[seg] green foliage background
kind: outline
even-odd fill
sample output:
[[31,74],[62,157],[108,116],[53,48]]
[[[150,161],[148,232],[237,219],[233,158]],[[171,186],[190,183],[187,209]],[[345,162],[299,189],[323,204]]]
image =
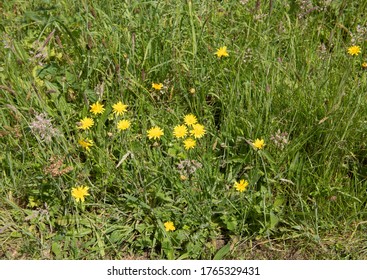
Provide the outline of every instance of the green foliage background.
[[[132,1],[55,1],[37,0],[33,1],[7,1],[0,4],[0,31],[3,44],[0,49],[0,257],[8,259],[110,259],[114,258],[187,259],[260,258],[322,258],[345,259],[366,258],[367,244],[365,235],[366,203],[366,71],[361,65],[367,58],[367,28],[365,15],[366,1]],[[173,127],[183,122],[183,116],[190,113],[195,114],[208,131],[193,150],[187,151],[172,134]],[[30,126],[36,115],[45,112],[59,132],[49,143],[33,132]],[[115,119],[110,117],[112,105],[120,100],[129,105],[127,115],[133,126],[126,132],[117,131]],[[88,107],[97,100],[105,105],[105,114],[94,118],[96,124],[88,133],[77,130],[77,121],[91,114]],[[177,165],[184,160],[197,161],[202,166],[182,181]],[[84,204],[76,203],[71,196],[71,187],[86,185],[91,191]],[[154,125],[161,126],[166,134],[158,141],[147,140],[146,131]],[[287,133],[288,144],[282,149],[271,139],[278,131]],[[88,137],[95,142],[90,152],[84,151],[77,142],[82,137]],[[246,192],[240,193],[233,188],[234,182],[245,178],[250,184]],[[220,46],[228,46],[229,57],[219,59],[213,54]],[[265,140],[265,148],[257,152],[250,144],[257,138]],[[353,45],[361,46],[361,55],[349,56],[346,49]],[[48,171],[58,159],[62,162],[55,177]],[[166,233],[163,223],[173,221],[177,230]],[[158,93],[151,88],[152,82],[164,83],[164,90]]]

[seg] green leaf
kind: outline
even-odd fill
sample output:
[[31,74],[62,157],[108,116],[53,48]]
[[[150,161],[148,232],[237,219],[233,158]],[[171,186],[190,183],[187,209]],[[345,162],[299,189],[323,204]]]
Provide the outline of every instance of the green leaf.
[[272,212],[270,212],[270,228],[271,230],[275,229],[276,225],[278,224],[280,220],[277,215],[276,215]]
[[273,208],[277,208],[283,205],[285,200],[283,196],[277,196],[275,200],[273,206],[275,207]]
[[174,258],[174,250],[172,246],[171,242],[168,238],[164,238],[162,242],[162,249],[166,255],[169,260],[173,260]]
[[228,243],[220,249],[218,250],[213,259],[216,260],[222,260],[224,256],[228,254],[230,251],[230,244]]
[[145,203],[130,195],[126,194],[122,195],[125,197],[129,200],[133,202],[134,202],[139,205],[143,208],[147,209],[148,210],[152,210],[150,206],[149,205]]
[[226,226],[228,230],[233,231],[237,228],[237,225],[238,223],[235,217],[229,217],[224,215],[224,216],[221,217],[222,220]]
[[21,238],[22,236],[22,234],[20,232],[14,231],[10,234],[11,237],[16,238]]
[[52,245],[51,251],[52,249],[52,251],[55,255],[56,259],[62,259],[62,255],[60,246],[58,242],[53,242]]
[[178,260],[182,260],[189,259],[190,258],[190,254],[188,253],[182,253],[184,254],[180,255],[181,256],[176,259]]
[[272,157],[268,151],[264,150],[263,149],[262,153],[271,165],[275,164],[275,161]]
[[112,243],[118,243],[118,244],[122,242],[125,238],[126,236],[124,235],[124,231],[120,230],[115,230],[115,232],[114,230],[110,236],[109,241]]
[[77,231],[72,231],[70,235],[69,233],[68,235],[76,237],[82,237],[91,233],[93,231],[89,228],[83,228]]
[[174,157],[176,156],[177,152],[177,150],[176,149],[171,147],[172,148],[169,148],[167,152],[169,156]]
[[103,258],[105,255],[105,251],[104,249],[105,245],[101,237],[96,230],[95,233],[97,238],[97,242],[99,250],[100,256]]

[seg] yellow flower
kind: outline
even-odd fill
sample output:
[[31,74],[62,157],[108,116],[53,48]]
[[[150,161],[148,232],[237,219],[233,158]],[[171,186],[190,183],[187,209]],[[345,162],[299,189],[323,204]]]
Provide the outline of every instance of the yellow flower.
[[203,137],[206,132],[204,126],[200,124],[195,124],[191,127],[193,128],[190,132],[190,134],[194,136],[195,138],[199,138]]
[[86,117],[84,119],[80,120],[80,126],[79,124],[78,128],[81,129],[85,130],[91,128],[94,124],[94,120],[92,118]]
[[245,191],[247,187],[249,184],[247,180],[242,179],[242,180],[239,181],[241,182],[236,182],[234,183],[234,187],[237,191],[241,192]]
[[91,105],[90,106],[91,109],[90,110],[94,115],[101,114],[105,111],[104,106],[105,105],[101,104],[97,101],[97,102]]
[[128,120],[120,120],[117,125],[117,128],[120,130],[124,130],[128,129],[131,125],[131,122]]
[[163,135],[164,135],[163,131],[160,127],[156,126],[148,130],[148,138],[150,139],[154,138],[152,139],[158,139]]
[[173,133],[176,138],[182,138],[186,136],[187,134],[187,127],[184,125],[178,125],[174,127],[174,129]]
[[77,186],[79,187],[72,188],[71,193],[72,195],[78,203],[79,201],[84,202],[85,200],[85,196],[86,196],[90,195],[88,193],[89,188],[85,186]]
[[222,46],[224,47],[220,47],[220,48],[216,50],[218,51],[214,53],[219,57],[219,58],[223,56],[228,57],[229,55],[227,51],[227,47],[226,46]]
[[253,145],[255,148],[260,150],[263,149],[264,145],[265,147],[264,141],[263,139],[259,140],[260,139],[256,139],[254,143],[253,144]]
[[196,92],[195,88],[192,88],[188,91],[192,94],[195,94]]
[[88,139],[82,140],[84,139],[81,139],[78,141],[79,145],[86,149],[88,151],[90,151],[90,147],[93,146],[93,141],[87,138]]
[[112,106],[113,110],[113,113],[117,114],[116,115],[116,116],[123,115],[124,115],[124,114],[127,110],[128,105],[123,104],[121,101],[117,103]]
[[183,181],[187,180],[187,177],[186,176],[181,174],[180,177],[181,180]]
[[152,83],[152,88],[154,88],[156,90],[161,90],[163,88],[163,84],[161,83]]
[[194,124],[197,123],[197,119],[196,116],[193,115],[193,114],[189,114],[185,116],[184,119],[185,124],[189,126]]
[[165,222],[164,225],[165,229],[167,232],[170,231],[174,231],[176,229],[173,222],[169,221],[167,222]]
[[363,62],[362,65],[361,65],[363,69],[367,69],[367,62]]
[[190,138],[187,139],[183,141],[185,149],[188,150],[194,148],[196,145],[196,141],[194,139]]
[[353,55],[357,56],[360,52],[361,54],[361,48],[358,46],[355,45],[348,48],[348,54],[352,55],[353,57]]

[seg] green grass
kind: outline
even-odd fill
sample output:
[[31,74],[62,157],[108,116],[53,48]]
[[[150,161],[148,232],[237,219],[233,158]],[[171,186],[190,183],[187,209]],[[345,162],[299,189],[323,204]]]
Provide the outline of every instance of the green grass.
[[[2,41],[0,54],[0,258],[9,259],[366,259],[367,177],[366,161],[367,71],[360,65],[367,60],[367,22],[364,14],[367,4],[363,1],[233,1],[65,1],[38,0],[34,1],[6,1],[0,5],[0,30]],[[183,123],[184,116],[192,113],[207,131],[192,150],[185,150],[182,139],[174,138],[173,127]],[[44,135],[33,128],[36,117],[42,113],[52,121]],[[83,185],[90,189],[84,203],[76,202],[71,193],[72,188]],[[121,101],[129,106],[126,114],[116,118],[111,105]],[[147,132],[153,126],[160,126],[165,134],[158,140],[148,139]],[[85,117],[93,117],[95,124],[90,130],[78,130],[78,122]],[[105,106],[104,114],[94,116],[89,110],[97,100]],[[124,118],[132,122],[127,131],[117,131],[117,121]],[[243,178],[250,183],[245,192],[238,192],[233,186]],[[93,145],[88,152],[77,141],[86,138],[93,140]],[[214,54],[221,46],[227,46],[229,56],[220,58]],[[350,56],[347,51],[353,44],[361,47],[360,55]],[[258,151],[251,145],[257,139],[264,139],[266,146]],[[163,224],[171,220],[177,229],[167,232]],[[152,89],[152,83],[163,83],[162,91]],[[195,170],[179,166],[189,163]]]

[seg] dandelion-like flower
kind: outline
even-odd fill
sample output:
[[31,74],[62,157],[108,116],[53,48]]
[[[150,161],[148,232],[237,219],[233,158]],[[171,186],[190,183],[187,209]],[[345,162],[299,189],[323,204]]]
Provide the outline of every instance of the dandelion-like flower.
[[127,110],[128,105],[123,104],[121,101],[117,103],[112,106],[113,110],[113,113],[117,115],[115,116],[123,115],[124,115],[124,114]]
[[190,91],[190,94],[194,95],[196,92],[195,88],[190,88],[189,93]]
[[184,125],[178,125],[174,127],[174,129],[173,133],[176,138],[182,138],[186,136],[187,134],[187,127]]
[[265,144],[263,139],[259,140],[261,139],[256,139],[254,143],[253,141],[253,145],[256,149],[260,150],[264,148]]
[[152,83],[152,88],[156,90],[161,90],[163,88],[163,84],[161,83]]
[[159,139],[163,134],[164,136],[164,133],[162,129],[160,127],[156,126],[154,127],[153,127],[147,131],[148,135],[148,138],[151,139]]
[[355,45],[348,48],[348,54],[350,54],[352,56],[358,56],[361,52],[361,48],[358,46]]
[[218,56],[216,57],[219,57],[220,58],[224,56],[224,57],[228,57],[229,55],[227,51],[227,47],[226,46],[222,46],[224,47],[220,47],[220,48],[216,50],[218,51],[214,53]]
[[187,139],[183,141],[185,149],[188,150],[194,148],[196,145],[196,141],[194,139],[190,138]]
[[239,181],[241,182],[236,182],[234,183],[234,187],[237,191],[242,192],[244,192],[249,184],[247,180],[242,179],[242,180]]
[[78,186],[74,188],[72,188],[71,193],[74,198],[75,198],[76,202],[80,202],[78,201],[84,202],[85,200],[85,196],[86,196],[90,195],[88,193],[89,188],[85,186]]
[[361,65],[363,69],[367,69],[367,62],[363,62]]
[[92,118],[86,117],[80,120],[78,128],[81,129],[86,130],[91,128],[94,124],[94,120]]
[[128,120],[120,120],[117,125],[118,130],[123,131],[121,130],[126,130],[131,126],[131,122]]
[[190,130],[190,134],[195,138],[199,138],[203,137],[205,133],[206,133],[205,128],[203,125],[199,124],[195,124],[192,126],[192,130]]
[[167,222],[165,222],[164,225],[165,229],[167,232],[170,231],[174,231],[176,229],[173,222],[169,221]]
[[88,139],[82,139],[78,140],[79,145],[86,149],[88,151],[90,151],[90,147],[93,146],[93,141],[87,138]]
[[90,106],[90,113],[91,111],[94,115],[101,114],[105,111],[104,105],[99,103],[98,100],[97,102],[91,105]]
[[195,115],[191,114],[189,114],[184,117],[184,121],[186,125],[190,126],[196,123],[197,123],[197,119]]

